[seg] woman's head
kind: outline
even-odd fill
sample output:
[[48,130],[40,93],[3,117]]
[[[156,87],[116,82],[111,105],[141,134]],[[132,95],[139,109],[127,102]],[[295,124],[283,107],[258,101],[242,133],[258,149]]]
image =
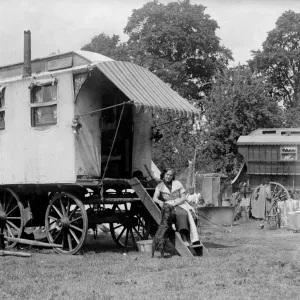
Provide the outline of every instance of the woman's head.
[[165,181],[166,182],[170,182],[174,180],[175,178],[175,170],[170,168],[167,168],[163,170],[160,176],[161,180]]

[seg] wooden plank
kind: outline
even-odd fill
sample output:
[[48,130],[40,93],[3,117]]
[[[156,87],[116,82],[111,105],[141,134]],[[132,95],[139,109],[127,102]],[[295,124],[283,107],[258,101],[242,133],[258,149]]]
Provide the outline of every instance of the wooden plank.
[[159,209],[147,192],[140,182],[137,178],[133,178],[129,180],[129,183],[138,196],[154,219],[157,223],[158,224],[160,224],[161,220],[161,213]]
[[19,243],[31,245],[36,246],[50,247],[55,248],[62,248],[62,245],[47,243],[31,240],[24,239],[18,238],[7,237],[5,236],[4,238],[9,241],[17,242]]
[[187,246],[186,246],[182,240],[180,235],[179,232],[175,232],[175,247],[179,254],[183,257],[193,257],[193,255]]
[[[130,184],[145,206],[154,219],[157,223],[158,224],[160,224],[161,220],[161,213],[159,209],[140,182],[137,178],[132,178],[134,179],[129,180],[129,184]],[[193,255],[189,249],[184,243],[181,238],[180,234],[177,232],[175,232],[175,247],[179,254],[183,257],[193,257]]]
[[29,253],[24,252],[20,252],[8,251],[0,250],[0,256],[4,256],[8,255],[11,256],[26,257],[31,257],[31,254]]
[[139,202],[140,200],[139,198],[135,197],[104,197],[103,199],[100,197],[96,197],[98,198],[90,198],[85,200],[85,199],[82,200],[83,204],[113,204],[117,203],[119,204],[126,203]]
[[191,254],[192,252],[194,256],[203,256],[203,252],[204,246],[200,240],[200,244],[198,245],[193,245],[189,247],[189,248],[191,252]]

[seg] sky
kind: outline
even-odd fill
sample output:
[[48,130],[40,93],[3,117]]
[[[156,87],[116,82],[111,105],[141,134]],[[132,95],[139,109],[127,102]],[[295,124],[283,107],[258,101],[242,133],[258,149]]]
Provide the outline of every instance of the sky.
[[[0,66],[23,62],[23,38],[24,30],[30,30],[32,43],[32,59],[47,56],[54,52],[61,53],[79,49],[90,41],[92,37],[103,32],[111,36],[115,34],[120,35],[122,41],[126,41],[127,37],[123,32],[123,28],[126,26],[128,18],[134,9],[140,8],[151,0],[25,0],[0,0]],[[300,14],[300,0],[190,0],[191,4],[203,4],[206,8],[206,13],[210,15],[212,19],[216,20],[220,28],[215,32],[220,39],[220,43],[233,51],[234,65],[246,63],[251,57],[251,50],[256,50],[260,48],[269,31],[275,28],[275,22],[282,13],[290,9]],[[172,2],[169,0],[160,0],[161,3]]]

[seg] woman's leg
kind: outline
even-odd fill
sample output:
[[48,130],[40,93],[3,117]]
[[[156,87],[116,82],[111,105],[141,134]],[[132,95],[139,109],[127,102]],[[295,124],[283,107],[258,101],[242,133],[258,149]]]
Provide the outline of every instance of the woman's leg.
[[185,242],[189,242],[190,238],[189,237],[189,229],[188,216],[188,212],[184,209],[180,207],[177,207],[176,210],[176,228],[179,232],[183,241]]

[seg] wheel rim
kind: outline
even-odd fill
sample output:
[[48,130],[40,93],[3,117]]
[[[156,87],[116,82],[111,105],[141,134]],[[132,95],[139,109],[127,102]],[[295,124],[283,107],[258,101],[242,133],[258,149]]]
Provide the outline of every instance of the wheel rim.
[[119,247],[132,248],[137,248],[136,242],[140,240],[144,240],[148,238],[151,230],[151,220],[139,209],[138,209],[133,205],[129,206],[128,202],[124,204],[114,204],[112,209],[114,213],[120,214],[122,220],[121,223],[110,223],[110,231],[113,239]]
[[[0,189],[0,212],[2,216],[6,219],[4,230],[4,236],[18,238],[20,238],[23,231],[24,226],[23,213],[24,207],[19,198],[17,194],[10,189]],[[7,241],[5,238],[5,248],[12,249],[18,242]]]
[[47,208],[45,219],[45,225],[46,233],[49,243],[53,243],[62,245],[62,248],[53,248],[56,252],[64,254],[75,254],[82,246],[86,237],[88,225],[88,221],[86,212],[83,203],[73,195],[66,193],[59,193],[52,198]]

